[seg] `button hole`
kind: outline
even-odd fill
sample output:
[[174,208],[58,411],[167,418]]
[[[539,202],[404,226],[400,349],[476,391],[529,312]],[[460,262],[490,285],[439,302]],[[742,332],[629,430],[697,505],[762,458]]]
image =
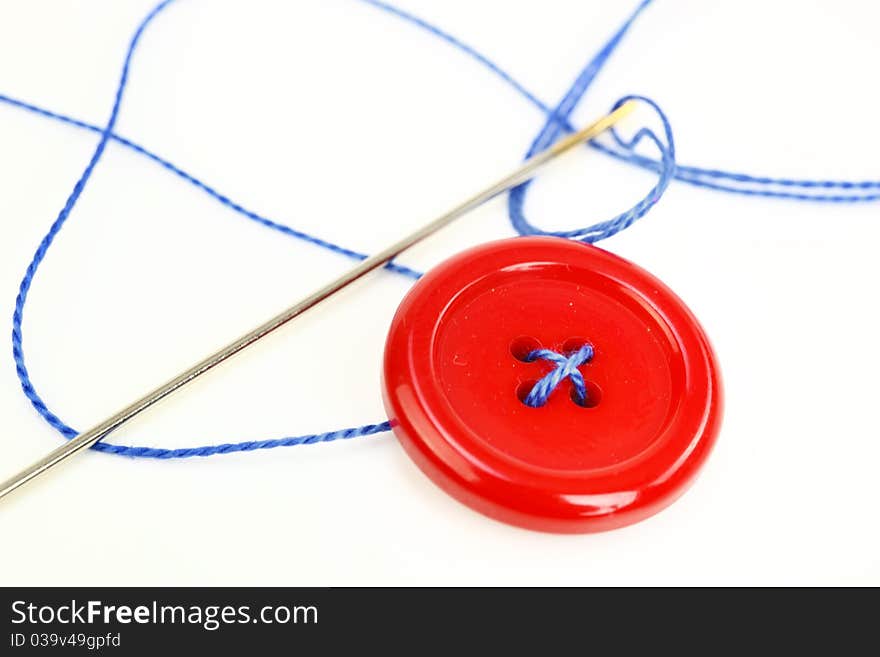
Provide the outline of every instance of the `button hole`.
[[[586,399],[582,402],[578,398],[576,389],[573,384],[570,387],[570,398],[573,403],[583,408],[594,408],[599,405],[602,398],[602,392],[598,385],[590,381],[585,381]],[[527,390],[526,395],[529,394]]]
[[535,408],[526,404],[526,399],[538,380],[536,378],[521,382],[517,387],[516,391],[517,399],[529,408]]
[[[564,341],[562,348],[562,353],[568,357],[578,351],[582,347],[587,344],[589,344],[589,340],[585,337],[575,336],[576,337],[571,337]],[[594,357],[595,359],[595,352]]]
[[514,339],[510,344],[510,352],[513,357],[522,362],[527,362],[527,358],[529,354],[536,350],[541,349],[542,345],[536,338],[529,336],[521,336]]

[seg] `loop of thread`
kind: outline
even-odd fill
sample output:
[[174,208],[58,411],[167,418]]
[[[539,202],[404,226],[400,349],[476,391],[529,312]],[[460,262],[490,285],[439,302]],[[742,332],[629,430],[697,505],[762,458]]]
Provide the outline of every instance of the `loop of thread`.
[[547,374],[536,382],[523,401],[527,406],[540,407],[547,403],[548,398],[561,382],[567,378],[571,380],[575,396],[573,401],[582,406],[587,406],[587,394],[585,381],[583,375],[578,368],[591,361],[594,355],[594,350],[591,344],[585,344],[569,356],[564,355],[548,349],[541,349],[530,352],[525,359],[526,363],[541,359],[552,363],[556,366]]
[[[644,102],[657,113],[663,128],[663,140],[646,127],[627,140],[611,130],[611,145],[594,140],[588,145],[608,155],[657,174],[658,179],[647,195],[627,210],[610,219],[584,228],[552,232],[537,228],[524,217],[523,208],[528,183],[513,189],[508,203],[511,222],[519,234],[550,234],[590,242],[601,240],[629,227],[657,202],[672,179],[724,192],[818,202],[844,203],[880,200],[880,181],[802,180],[751,175],[677,164],[670,122],[657,104],[642,96],[627,96]],[[268,228],[350,258],[362,260],[368,255],[301,231],[246,208],[188,172],[141,145],[114,132],[128,78],[130,64],[144,30],[175,0],[164,0],[156,5],[138,25],[127,49],[110,116],[105,126],[100,126],[5,95],[0,94],[0,102],[99,135],[98,144],[57,217],[41,241],[21,281],[13,315],[12,342],[13,357],[23,392],[40,415],[68,440],[79,433],[52,412],[34,387],[25,363],[22,323],[28,295],[39,267],[74,208],[109,142],[128,148],[188,182],[238,214]],[[582,70],[560,102],[552,108],[485,55],[431,23],[380,0],[360,0],[422,30],[466,54],[502,80],[545,115],[546,121],[527,152],[528,156],[552,143],[564,131],[572,131],[571,115],[592,82],[637,17],[652,1],[644,0]],[[330,441],[379,433],[389,430],[388,421],[323,433],[295,437],[176,449],[128,446],[99,442],[92,449],[115,454],[157,458],[183,458]],[[415,270],[392,262],[385,266],[390,270],[414,279],[422,275]],[[635,152],[642,142],[653,144],[659,155],[657,159]]]

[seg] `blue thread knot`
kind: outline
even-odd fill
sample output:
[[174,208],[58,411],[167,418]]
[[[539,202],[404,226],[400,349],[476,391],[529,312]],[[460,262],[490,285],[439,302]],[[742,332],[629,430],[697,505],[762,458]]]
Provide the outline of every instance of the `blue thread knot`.
[[581,406],[587,406],[587,396],[585,380],[578,367],[591,361],[594,355],[594,350],[591,344],[585,344],[576,351],[567,356],[548,349],[539,349],[531,352],[525,357],[525,362],[532,362],[538,359],[545,360],[554,364],[554,369],[537,381],[523,401],[527,406],[534,407],[544,406],[550,395],[565,378],[569,378],[572,382],[574,395],[573,401]]

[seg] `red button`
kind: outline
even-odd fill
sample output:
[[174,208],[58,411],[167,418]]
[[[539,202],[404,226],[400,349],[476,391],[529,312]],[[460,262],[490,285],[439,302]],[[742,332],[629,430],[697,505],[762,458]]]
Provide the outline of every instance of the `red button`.
[[[383,398],[395,434],[414,461],[435,483],[465,504],[499,520],[531,529],[556,532],[592,532],[623,526],[652,515],[676,499],[696,475],[715,441],[721,418],[722,396],[717,364],[709,342],[691,312],[665,285],[639,267],[596,247],[554,237],[529,237],[493,242],[463,252],[430,271],[410,290],[393,319],[385,350]],[[539,407],[524,403],[534,384],[587,344],[593,348],[580,351],[583,363],[572,367]],[[550,350],[558,362],[544,358],[529,359],[539,349]],[[580,373],[587,398],[579,398],[574,381]]]

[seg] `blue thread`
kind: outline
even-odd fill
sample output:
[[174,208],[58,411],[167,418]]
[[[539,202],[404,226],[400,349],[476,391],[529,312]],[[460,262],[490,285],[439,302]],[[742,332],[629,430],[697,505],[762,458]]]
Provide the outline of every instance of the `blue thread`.
[[[282,223],[275,221],[248,209],[224,195],[211,186],[183,170],[174,164],[135,142],[110,132],[109,139],[122,145],[156,163],[191,184],[233,211],[261,225],[284,234],[350,258],[360,260],[366,259],[368,255],[342,246],[295,229]],[[26,110],[37,115],[56,120],[63,123],[99,134],[103,134],[103,128],[26,102],[0,93],[0,102]],[[387,269],[417,280],[423,274],[415,270],[392,262],[385,265]]]
[[[608,220],[583,228],[565,231],[546,231],[530,224],[523,214],[525,195],[530,183],[528,182],[513,189],[508,198],[508,207],[511,220],[518,232],[525,235],[534,234],[551,235],[593,243],[609,237],[625,229],[645,214],[660,198],[668,186],[676,169],[674,140],[670,124],[666,116],[655,102],[643,96],[630,95],[622,98],[614,104],[615,108],[630,99],[641,101],[653,109],[660,119],[664,130],[665,143],[652,131],[646,128],[639,129],[631,139],[625,140],[613,127],[610,131],[613,139],[620,148],[630,151],[635,149],[645,139],[653,143],[661,155],[659,170],[659,179],[646,196],[629,209]],[[543,149],[538,147],[536,152]]]
[[386,432],[391,429],[390,423],[386,421],[381,423],[337,430],[325,433],[286,438],[202,446],[198,447],[173,449],[142,447],[132,447],[100,442],[92,447],[97,450],[107,453],[134,457],[141,457],[162,459],[202,457],[239,452],[303,445],[362,437]]
[[[727,192],[803,201],[830,202],[859,202],[880,200],[879,194],[856,195],[821,195],[817,196],[766,189],[749,190],[717,183],[705,182],[702,178],[719,179],[759,186],[778,186],[811,189],[821,188],[880,190],[880,181],[809,180],[805,179],[772,178],[692,166],[678,165],[674,177],[682,182]],[[553,116],[550,107],[498,65],[472,47],[436,26],[418,17],[379,0],[360,0],[421,29],[447,43],[470,57],[496,75],[543,113],[548,115],[568,131],[574,131],[573,126],[567,120]],[[588,144],[594,148],[619,159],[653,171],[659,171],[661,163],[656,160],[635,154],[623,154],[616,152],[596,140]],[[624,29],[630,25],[653,0],[648,0],[641,3],[624,24]],[[603,62],[611,52],[601,56],[608,46],[598,53]]]
[[[671,126],[657,104],[642,96],[631,96],[646,102],[658,115],[663,125],[665,142],[645,127],[628,141],[611,132],[617,148],[593,141],[590,146],[616,158],[658,173],[658,182],[646,196],[630,209],[607,221],[584,228],[561,232],[546,232],[528,223],[521,211],[528,185],[515,189],[509,202],[511,221],[521,234],[552,234],[594,242],[623,230],[647,212],[663,193],[672,178],[691,184],[727,192],[810,201],[835,202],[860,202],[880,199],[880,181],[799,180],[753,176],[696,167],[676,165]],[[110,117],[106,125],[101,127],[0,94],[0,102],[70,125],[100,134],[99,143],[62,209],[39,245],[21,281],[13,315],[12,344],[16,371],[25,394],[39,414],[67,439],[79,433],[64,422],[48,408],[32,384],[24,360],[22,324],[24,310],[33,279],[55,238],[67,220],[109,141],[114,141],[142,155],[195,186],[237,213],[268,228],[351,258],[364,259],[366,255],[276,222],[243,207],[177,166],[134,142],[113,133],[127,80],[131,59],[144,29],[174,0],[164,0],[155,6],[138,26],[126,54]],[[561,130],[573,130],[568,118],[594,78],[633,22],[652,1],[644,0],[580,74],[556,108],[551,109],[495,63],[471,47],[426,21],[378,0],[360,0],[426,31],[470,56],[508,84],[548,117],[530,152],[540,143],[552,141]],[[383,422],[319,434],[288,438],[176,449],[120,446],[102,442],[94,446],[96,450],[123,455],[159,458],[182,458],[329,441],[383,432],[389,429],[388,422]],[[635,153],[635,148],[645,139],[654,144],[661,156],[656,160]],[[389,270],[417,279],[420,272],[389,262]],[[868,190],[863,194],[809,194],[805,190]],[[800,191],[785,191],[766,187],[793,188]],[[577,387],[576,376],[568,373]]]
[[547,403],[549,396],[565,378],[569,378],[572,383],[575,396],[574,401],[581,406],[588,406],[585,380],[578,368],[582,365],[590,362],[595,354],[592,345],[585,344],[569,356],[563,355],[548,349],[541,349],[530,352],[525,359],[526,362],[532,362],[537,359],[545,360],[554,364],[554,369],[537,381],[523,400],[524,404],[531,407],[540,407]]
[[[644,138],[650,139],[660,150],[663,166],[659,182],[647,195],[633,207],[610,220],[582,229],[570,231],[545,231],[534,226],[524,217],[523,208],[527,192],[531,185],[531,180],[512,189],[508,197],[508,210],[512,224],[519,233],[524,235],[535,234],[553,235],[593,242],[606,238],[626,228],[643,215],[660,197],[667,187],[675,166],[671,128],[665,116],[655,103],[643,97],[630,97],[645,101],[657,112],[663,123],[668,146],[664,146],[652,131],[643,127],[629,143],[625,142],[615,135],[617,143],[624,148],[633,148]],[[526,153],[527,158],[546,149],[559,139],[572,113],[602,67],[621,41],[637,17],[651,1],[644,0],[596,55],[588,61],[562,99],[550,112],[547,119]],[[619,100],[619,105],[627,98]]]

